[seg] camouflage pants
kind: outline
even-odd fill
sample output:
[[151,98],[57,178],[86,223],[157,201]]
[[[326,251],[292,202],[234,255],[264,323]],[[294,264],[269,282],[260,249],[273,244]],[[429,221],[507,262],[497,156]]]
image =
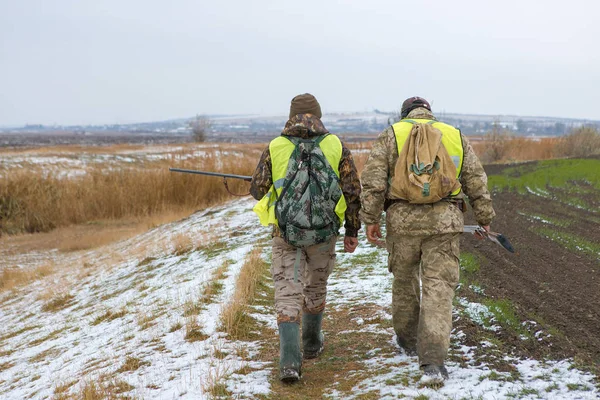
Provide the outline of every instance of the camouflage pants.
[[287,244],[281,237],[274,237],[272,243],[272,263],[271,270],[275,291],[275,304],[278,324],[282,322],[293,322],[300,323],[302,312],[314,314],[322,312],[325,308],[327,280],[335,265],[335,244],[338,237],[334,237],[327,242],[300,249]]
[[447,233],[445,234],[410,236],[406,235],[387,237],[387,243],[389,252],[388,267],[394,275],[392,301],[393,325],[400,342],[408,348],[417,348],[420,365],[433,364],[439,365],[443,363],[447,355],[450,342],[450,335],[452,327],[452,303],[459,276],[459,233]]

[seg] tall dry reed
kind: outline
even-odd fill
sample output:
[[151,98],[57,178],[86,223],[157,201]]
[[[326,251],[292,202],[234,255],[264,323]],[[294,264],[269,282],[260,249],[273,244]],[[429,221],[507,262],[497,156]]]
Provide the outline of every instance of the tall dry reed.
[[[192,210],[216,204],[233,197],[227,192],[220,178],[169,172],[167,168],[146,168],[138,166],[109,170],[98,167],[90,167],[85,175],[68,179],[42,174],[38,171],[14,169],[0,178],[0,233],[39,232],[48,231],[56,227],[107,219],[118,219],[126,217],[143,217],[175,210]],[[212,155],[204,158],[201,165],[202,169],[244,175],[251,175],[258,161],[257,157],[221,156]],[[228,180],[229,186],[233,193],[247,193],[249,185],[244,181]],[[176,167],[195,169],[199,166],[187,160],[171,164]]]
[[546,138],[536,139],[512,136],[508,136],[502,140],[496,140],[492,141],[484,139],[482,140],[471,140],[470,142],[475,152],[483,163],[496,163],[520,161],[538,160],[554,158],[556,156],[557,146],[559,139],[555,138]]
[[[219,178],[169,172],[167,166],[223,172],[244,175],[251,175],[266,144],[251,144],[237,145],[217,144],[205,148],[201,157],[193,153],[194,149],[183,146],[161,162],[136,163],[132,165],[109,169],[104,165],[88,167],[85,175],[67,179],[56,173],[46,173],[38,165],[27,168],[13,168],[0,176],[0,233],[41,232],[64,226],[102,220],[153,216],[173,212],[191,211],[216,204],[235,197],[228,194]],[[562,138],[546,138],[539,140],[512,136],[503,141],[472,140],[473,149],[484,160],[490,152],[490,146],[503,146],[500,157],[493,162],[546,159],[558,156],[577,155],[578,150],[586,146],[597,152],[598,133],[586,131]],[[357,169],[361,172],[368,158],[373,142],[347,143],[352,152]],[[91,154],[103,154],[111,150],[119,155],[142,149],[116,146],[110,148],[94,149]],[[236,193],[247,193],[249,185],[245,182],[229,179],[230,189]],[[51,150],[39,149],[33,153],[41,155]]]

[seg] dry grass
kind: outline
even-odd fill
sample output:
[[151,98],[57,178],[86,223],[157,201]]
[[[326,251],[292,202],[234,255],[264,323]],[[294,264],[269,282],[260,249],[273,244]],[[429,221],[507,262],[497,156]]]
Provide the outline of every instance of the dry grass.
[[[138,235],[146,231],[147,223],[141,222],[137,223],[135,222],[129,223],[125,222],[120,224],[113,224],[112,221],[107,223],[101,222],[93,225],[87,224],[82,227],[89,227],[89,230],[81,234],[59,242],[56,248],[62,252],[71,252],[95,248],[121,240],[124,240]],[[80,229],[82,226],[78,226]]]
[[65,399],[68,397],[60,397],[63,396],[67,396],[68,391],[71,387],[77,383],[77,381],[75,380],[70,380],[72,381],[68,381],[60,383],[55,386],[54,391],[55,397],[53,398],[57,400],[60,399]]
[[137,323],[141,331],[142,330],[146,330],[154,325],[154,321],[164,314],[161,310],[155,309],[156,310],[148,311],[138,312],[137,317]]
[[87,380],[76,395],[70,395],[65,392],[58,393],[54,400],[65,400],[69,399],[88,400],[107,400],[126,399],[131,400],[138,398],[130,395],[124,396],[121,394],[133,390],[133,386],[124,381],[116,379],[110,379],[106,377],[100,377],[96,380]]
[[493,136],[489,136],[485,137],[481,140],[474,139],[470,141],[475,152],[483,163],[492,163],[522,161],[548,159],[555,157],[558,142],[558,138],[543,138],[539,139],[514,136],[507,133],[504,133]]
[[368,142],[350,143],[344,143],[350,149],[356,167],[360,175],[362,171],[370,153],[370,151],[374,142],[372,141],[366,141]]
[[[235,150],[239,154],[221,155],[216,149],[194,162],[185,160],[194,158],[188,153],[184,154],[172,153],[167,160],[152,166],[140,165],[111,169],[101,165],[88,167],[85,175],[72,178],[63,178],[56,174],[40,172],[34,168],[14,169],[0,177],[0,232],[12,234],[22,232],[44,232],[63,226],[101,220],[134,217],[145,217],[167,213],[179,213],[217,204],[230,197],[221,180],[213,177],[169,172],[167,166],[225,172],[243,175],[251,175],[261,153],[248,146],[241,146]],[[247,192],[248,184],[241,181],[229,181],[230,189],[238,194]]]
[[15,268],[9,268],[7,267],[0,271],[0,292],[6,290],[11,290],[17,287],[23,286],[31,282],[42,278],[52,274],[55,270],[55,265],[51,262],[42,265],[33,269]]
[[261,257],[262,248],[256,247],[247,257],[236,282],[235,291],[230,302],[223,309],[221,315],[221,329],[227,333],[233,339],[242,339],[247,338],[250,331],[247,312],[248,307],[254,300],[256,293],[257,285],[261,276],[265,273],[267,264]]
[[183,233],[179,233],[174,235],[172,239],[174,251],[174,255],[182,255],[188,253],[194,249],[194,244],[192,239],[189,234]]
[[221,294],[223,287],[223,280],[229,267],[229,261],[225,260],[222,265],[215,269],[212,274],[210,279],[202,289],[198,298],[192,297],[187,298],[183,304],[183,317],[190,317],[199,315],[206,305],[212,303],[219,294]]
[[573,131],[568,135],[563,137],[558,140],[557,153],[558,155],[568,157],[585,157],[597,154],[600,154],[600,132],[595,128],[583,126]]
[[[200,148],[189,145],[182,145],[164,154],[165,159],[124,164],[111,168],[103,164],[85,166],[86,175],[69,178],[65,178],[36,164],[29,165],[25,168],[13,168],[0,177],[0,233],[43,232],[70,225],[133,218],[153,220],[152,226],[180,217],[200,208],[217,204],[230,197],[219,178],[168,172],[168,166],[226,172],[243,175],[251,175],[266,144],[250,144],[236,145],[212,144],[201,149],[205,155],[201,157],[193,153]],[[578,156],[600,152],[597,130],[584,127],[561,139],[555,138],[536,140],[503,134],[491,135],[478,142],[473,141],[474,149],[484,161],[496,162],[544,159],[560,156]],[[89,157],[96,155],[125,155],[149,149],[139,145],[116,145],[107,147],[62,146],[21,151],[0,150],[0,153],[27,156],[58,156],[76,159],[84,153]],[[349,143],[357,169],[361,172],[368,157],[372,142]],[[85,237],[63,246],[66,251],[90,248],[112,240],[111,235],[105,237]],[[248,183],[230,179],[231,190],[238,193],[247,193]],[[225,149],[230,153],[223,155]]]
[[[0,237],[0,259],[4,256],[10,256],[33,252],[41,252],[56,249],[60,252],[67,252],[91,249],[136,236],[157,225],[157,218],[126,218],[119,220],[106,220],[58,228],[50,232],[31,234],[20,234]],[[169,214],[164,218],[171,220],[183,218],[184,215],[171,219],[174,215]]]
[[212,274],[210,282],[206,284],[202,291],[200,303],[207,304],[213,302],[216,296],[217,296],[222,292],[223,286],[223,282],[222,282],[229,267],[229,261],[225,260],[222,265],[214,270]]
[[221,364],[217,364],[213,368],[209,369],[207,373],[203,378],[201,385],[202,391],[212,399],[232,398],[232,393],[227,388],[226,381],[232,372]]
[[121,318],[127,314],[127,309],[123,308],[117,311],[112,311],[108,309],[101,315],[100,315],[94,319],[95,320],[91,322],[92,327],[93,326],[97,325],[105,321],[111,321],[115,319]]
[[183,327],[183,325],[180,321],[176,321],[178,322],[173,323],[170,328],[168,332],[171,333],[177,331]]
[[591,155],[600,154],[600,134],[597,129],[589,127],[581,127],[573,130],[570,134],[561,137],[543,138],[517,137],[507,132],[493,132],[483,137],[483,140],[471,140],[472,146],[483,163],[508,162],[550,159],[560,157],[586,157]]
[[74,296],[69,293],[60,293],[55,295],[42,305],[42,311],[49,312],[55,312],[63,309],[69,307],[72,303]]
[[183,316],[186,317],[198,315],[202,310],[203,308],[203,304],[201,301],[197,301],[193,298],[188,298],[183,305]]
[[119,373],[131,371],[134,371],[140,368],[140,367],[150,365],[150,363],[146,361],[144,361],[136,357],[131,356],[127,356],[122,365],[118,368],[116,372]]
[[184,340],[191,342],[207,340],[208,336],[202,332],[202,328],[199,323],[196,316],[191,316],[186,319],[185,329],[185,333]]
[[67,327],[63,327],[59,329],[57,329],[40,338],[35,339],[28,343],[28,347],[33,347],[45,342],[56,338],[60,336],[66,329],[67,331]]

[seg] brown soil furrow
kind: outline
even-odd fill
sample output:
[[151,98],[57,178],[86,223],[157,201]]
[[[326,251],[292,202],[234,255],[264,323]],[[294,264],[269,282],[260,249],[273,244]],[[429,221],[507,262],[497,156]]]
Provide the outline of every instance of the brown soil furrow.
[[[494,206],[498,215],[492,226],[493,230],[505,234],[515,246],[517,254],[511,254],[490,243],[478,242],[471,238],[463,237],[463,250],[480,254],[486,259],[477,278],[490,296],[510,299],[525,316],[540,319],[553,328],[557,329],[564,335],[563,339],[557,338],[552,352],[559,356],[574,355],[600,366],[600,305],[598,268],[600,263],[591,255],[568,249],[562,245],[533,232],[531,228],[548,227],[557,231],[575,234],[593,243],[600,242],[600,231],[597,224],[586,219],[590,212],[549,202],[542,202],[538,199],[513,193],[499,193],[494,196]],[[539,214],[576,221],[567,227],[554,227],[530,220],[518,213]]]

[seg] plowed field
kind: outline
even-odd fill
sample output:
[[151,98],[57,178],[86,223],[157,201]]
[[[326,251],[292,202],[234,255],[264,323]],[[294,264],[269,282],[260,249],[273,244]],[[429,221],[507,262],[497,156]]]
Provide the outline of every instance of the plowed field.
[[516,334],[512,341],[515,347],[529,353],[542,353],[559,357],[574,357],[597,371],[600,366],[600,195],[598,176],[600,169],[600,158],[581,160],[565,160],[523,164],[519,167],[493,166],[487,167],[497,216],[492,225],[492,230],[502,233],[510,239],[517,252],[512,254],[489,242],[479,242],[465,235],[462,240],[462,250],[476,255],[482,263],[476,277],[488,296],[510,300],[524,322],[529,318],[541,321],[552,334],[550,341],[539,341],[538,346],[526,348]]

